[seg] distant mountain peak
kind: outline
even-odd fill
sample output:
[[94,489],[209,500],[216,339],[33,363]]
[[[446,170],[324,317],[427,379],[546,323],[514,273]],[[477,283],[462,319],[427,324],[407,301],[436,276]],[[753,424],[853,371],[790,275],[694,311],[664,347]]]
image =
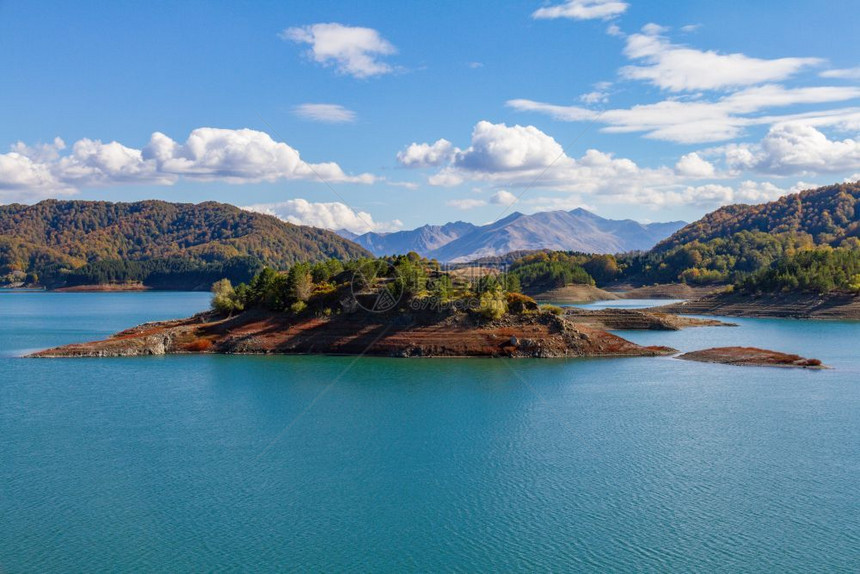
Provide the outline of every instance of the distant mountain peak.
[[515,211],[496,221],[480,226],[460,221],[439,225],[426,225],[413,230],[390,233],[367,233],[350,239],[378,255],[385,255],[415,251],[421,255],[447,262],[457,262],[505,254],[514,251],[531,251],[548,249],[597,253],[611,253],[649,249],[685,225],[685,222],[644,224],[629,220],[620,221],[605,219],[583,208],[577,208],[570,211],[559,210],[526,214]]

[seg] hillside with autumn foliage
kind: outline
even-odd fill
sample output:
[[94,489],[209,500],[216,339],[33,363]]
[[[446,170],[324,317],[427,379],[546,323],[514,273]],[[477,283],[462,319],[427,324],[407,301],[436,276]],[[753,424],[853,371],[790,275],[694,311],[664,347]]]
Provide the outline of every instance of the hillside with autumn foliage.
[[802,234],[811,236],[815,244],[837,246],[860,235],[860,181],[823,187],[785,196],[773,202],[756,205],[732,205],[721,208],[686,226],[658,245],[655,251],[664,251],[696,241],[703,243],[720,238],[728,238],[740,232],[761,232],[771,234]]
[[67,285],[155,280],[162,288],[185,287],[199,279],[200,283],[231,275],[238,279],[254,275],[264,265],[282,269],[298,261],[322,261],[330,258],[347,259],[368,255],[364,249],[330,231],[287,223],[272,216],[246,211],[232,205],[210,202],[195,205],[153,201],[130,203],[48,200],[32,205],[15,204],[0,206],[0,277],[7,284],[19,283],[52,287]]

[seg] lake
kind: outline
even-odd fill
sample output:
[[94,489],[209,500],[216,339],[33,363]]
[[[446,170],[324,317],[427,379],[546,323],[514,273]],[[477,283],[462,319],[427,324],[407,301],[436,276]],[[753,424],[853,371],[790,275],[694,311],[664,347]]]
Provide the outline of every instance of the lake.
[[811,371],[698,364],[669,358],[550,360],[207,356],[32,360],[19,357],[27,351],[77,341],[96,339],[141,322],[185,316],[208,307],[208,294],[163,292],[82,294],[0,292],[0,572],[183,571],[384,571],[857,572],[860,559],[860,323],[732,319],[739,327],[620,333],[636,342],[692,350],[724,345],[754,345],[819,358],[834,369]]

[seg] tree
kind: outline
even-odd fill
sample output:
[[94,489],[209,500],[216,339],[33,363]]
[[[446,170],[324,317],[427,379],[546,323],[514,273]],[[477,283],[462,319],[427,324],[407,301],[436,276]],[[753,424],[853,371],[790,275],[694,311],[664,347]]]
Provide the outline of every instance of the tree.
[[212,291],[213,297],[211,303],[212,308],[217,312],[228,315],[234,312],[239,312],[243,310],[243,304],[239,299],[229,279],[221,279],[213,284]]
[[291,304],[297,302],[306,302],[310,297],[312,293],[314,284],[311,272],[311,267],[306,263],[297,263],[291,267],[287,275],[286,284],[286,290],[287,300]]
[[481,294],[479,311],[485,318],[493,320],[501,318],[507,311],[507,301],[504,293],[501,289],[487,290]]
[[450,276],[446,274],[442,274],[430,282],[430,291],[433,298],[440,302],[448,301],[453,293],[453,284]]

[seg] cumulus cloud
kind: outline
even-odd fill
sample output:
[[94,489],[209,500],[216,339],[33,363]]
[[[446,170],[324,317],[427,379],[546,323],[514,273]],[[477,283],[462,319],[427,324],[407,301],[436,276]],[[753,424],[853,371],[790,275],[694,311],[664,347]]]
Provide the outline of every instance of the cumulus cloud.
[[311,164],[302,160],[298,151],[285,143],[274,141],[267,133],[249,129],[198,128],[192,131],[185,143],[181,145],[160,132],[154,133],[149,143],[143,150],[143,159],[155,163],[158,173],[206,181],[217,180],[232,183],[248,183],[286,179],[321,179],[331,182],[373,183],[374,179],[372,175],[347,176],[337,164],[332,162]]
[[624,67],[619,71],[624,78],[647,81],[661,88],[674,92],[734,88],[784,80],[809,67],[822,64],[823,60],[816,58],[784,58],[768,60],[749,57],[741,53],[723,54],[713,51],[703,51],[672,43],[665,37],[661,35],[662,29],[653,25],[644,27],[642,33],[630,35],[626,41],[625,55],[632,60],[642,61],[644,65],[633,65]]
[[380,35],[378,31],[370,28],[346,26],[338,23],[319,23],[306,26],[288,28],[281,33],[281,38],[300,44],[308,44],[307,56],[315,62],[327,67],[333,67],[338,73],[362,79],[392,73],[395,69],[381,58],[397,53],[396,48]]
[[301,198],[280,202],[250,205],[242,208],[246,210],[273,215],[285,221],[299,225],[304,225],[333,230],[345,229],[357,234],[361,234],[371,231],[392,231],[401,227],[402,223],[398,220],[382,223],[374,221],[370,213],[363,211],[357,211],[342,202],[320,203],[310,202]]
[[490,203],[494,204],[507,206],[513,204],[517,202],[517,197],[512,193],[505,190],[500,190],[492,195],[490,199]]
[[623,14],[630,5],[626,2],[615,0],[567,0],[560,4],[543,7],[532,13],[532,19],[554,19],[563,18],[579,20],[587,20],[598,19],[607,20]]
[[74,188],[57,180],[57,179],[46,164],[35,161],[26,156],[16,152],[5,154],[0,154],[0,203],[16,202],[20,201],[25,202],[52,197],[58,194],[71,194],[75,192]]
[[[456,148],[445,164],[440,164],[428,181],[431,185],[453,186],[468,182],[487,182],[497,186],[548,190],[567,193],[564,197],[525,197],[518,202],[531,208],[558,209],[596,203],[603,204],[616,203],[644,205],[651,208],[687,206],[710,209],[734,202],[746,203],[770,201],[792,191],[770,183],[747,179],[733,185],[710,182],[706,180],[726,179],[728,173],[719,173],[715,166],[699,152],[685,154],[671,167],[664,166],[652,168],[641,167],[631,160],[593,149],[576,158],[568,156],[554,138],[533,126],[511,126],[483,121],[475,126],[469,146],[464,149]],[[491,204],[512,205],[517,199],[516,194],[501,189],[488,199],[454,199],[447,204],[460,209],[471,209]],[[707,151],[715,155],[725,152],[726,148],[715,148]],[[756,161],[755,150],[748,150],[752,161]],[[690,182],[705,180],[700,186]]]
[[[457,149],[427,181],[433,186],[455,186],[467,181],[483,181],[499,185],[548,188],[583,193],[605,193],[616,187],[627,189],[637,186],[669,184],[678,177],[670,168],[642,169],[629,159],[618,158],[596,150],[589,150],[580,158],[569,157],[555,139],[533,126],[512,126],[481,121],[473,129],[470,144],[466,149]],[[499,192],[495,201],[501,203],[510,199],[510,192]]]
[[448,140],[440,139],[432,144],[422,143],[412,143],[405,150],[398,152],[396,157],[398,162],[405,167],[418,168],[437,166],[442,165],[448,162],[456,151],[452,144]]
[[296,116],[313,121],[328,123],[350,123],[355,121],[356,117],[355,112],[337,104],[310,103],[306,103],[294,107],[293,111]]
[[848,128],[860,121],[860,109],[854,108],[785,115],[760,115],[766,109],[804,104],[830,103],[860,98],[860,87],[823,87],[787,88],[777,85],[765,85],[744,89],[711,101],[700,99],[670,99],[652,104],[637,105],[630,108],[611,109],[600,112],[579,106],[563,106],[525,99],[509,100],[506,105],[517,110],[542,113],[562,121],[595,121],[606,125],[602,130],[607,133],[644,133],[648,138],[681,143],[698,143],[724,141],[740,136],[746,127],[802,119],[821,125],[842,124]]
[[303,179],[308,180],[322,179],[328,182],[371,183],[376,179],[370,174],[348,175],[335,163],[309,163],[302,160],[297,150],[282,142],[276,142],[266,133],[248,129],[197,128],[182,144],[159,132],[152,134],[150,141],[143,149],[135,149],[114,141],[106,143],[86,138],[76,141],[69,152],[60,138],[48,145],[28,146],[20,142],[12,146],[11,153],[0,154],[0,190],[5,190],[3,197],[10,197],[13,190],[21,198],[40,198],[52,193],[69,193],[79,188],[134,184],[171,185],[180,179],[237,183]]
[[726,163],[733,170],[753,170],[758,172],[782,175],[805,173],[824,173],[849,172],[860,169],[860,140],[848,138],[840,141],[831,140],[823,133],[814,127],[803,123],[788,123],[773,126],[762,140],[755,144],[733,144],[725,148]]
[[712,178],[715,174],[715,168],[713,164],[703,158],[696,152],[682,156],[675,166],[676,171],[679,175],[692,178]]
[[472,134],[471,145],[468,149],[456,152],[454,160],[456,166],[466,170],[488,172],[525,171],[548,167],[564,154],[563,148],[554,139],[533,126],[508,126],[504,124],[494,124],[481,120],[475,127]]

